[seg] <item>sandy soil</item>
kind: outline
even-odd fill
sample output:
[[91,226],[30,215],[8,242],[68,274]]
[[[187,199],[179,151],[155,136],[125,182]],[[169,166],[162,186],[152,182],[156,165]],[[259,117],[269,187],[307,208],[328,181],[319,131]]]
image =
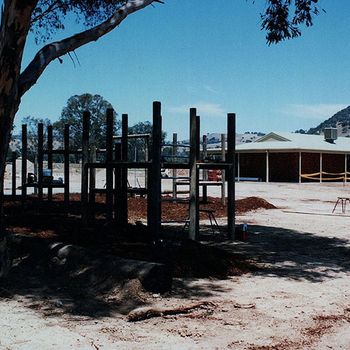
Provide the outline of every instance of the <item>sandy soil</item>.
[[[69,348],[86,349],[248,349],[252,350],[293,349],[350,349],[350,248],[349,211],[343,214],[338,206],[332,215],[332,212],[337,196],[348,196],[350,187],[339,184],[285,184],[239,183],[236,190],[237,199],[256,195],[275,205],[277,209],[250,212],[237,216],[237,223],[249,223],[249,240],[245,242],[229,242],[211,243],[239,254],[253,261],[259,267],[256,271],[226,279],[203,279],[179,278],[175,280],[173,290],[162,296],[157,294],[141,296],[142,304],[121,306],[120,310],[106,310],[95,315],[84,315],[80,313],[66,311],[65,300],[52,298],[44,304],[35,293],[3,295],[0,300],[0,349],[65,349]],[[191,313],[159,317],[137,322],[128,322],[126,314],[136,308],[167,308],[189,305],[199,301],[211,301],[208,305],[196,309]]]

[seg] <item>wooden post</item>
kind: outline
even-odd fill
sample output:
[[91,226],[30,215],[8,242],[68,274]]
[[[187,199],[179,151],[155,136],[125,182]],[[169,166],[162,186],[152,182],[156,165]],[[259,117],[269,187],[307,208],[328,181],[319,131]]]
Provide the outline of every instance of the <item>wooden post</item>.
[[344,181],[346,184],[347,180],[347,154],[343,155],[345,156],[344,159],[344,169],[345,167],[344,174]]
[[[107,165],[111,164],[113,160],[113,138],[114,116],[114,112],[112,108],[107,109],[106,120],[107,127],[106,136],[106,161]],[[113,191],[113,169],[111,166],[107,166],[106,171],[106,206],[107,222],[110,223],[113,219],[113,198],[114,200]]]
[[81,172],[81,177],[82,181],[81,192],[82,216],[83,225],[86,227],[88,224],[88,184],[89,186],[88,179],[88,173],[87,164],[89,160],[89,144],[90,114],[87,110],[83,114],[83,122],[82,145],[82,149]]
[[319,168],[320,174],[320,178],[319,182],[322,183],[322,179],[323,165],[323,157],[322,157],[323,155],[321,151],[320,156],[319,162],[320,170]]
[[303,153],[299,152],[299,183],[303,182],[302,181],[302,176],[301,178],[302,172],[302,154]]
[[15,199],[16,193],[16,161],[17,155],[16,157],[16,152],[12,152],[12,193],[13,199]]
[[193,240],[197,240],[199,235],[199,206],[198,189],[199,185],[198,182],[198,177],[197,160],[199,144],[198,143],[198,134],[200,131],[196,128],[199,124],[197,121],[196,109],[191,107],[190,112],[190,153],[189,157],[190,175],[190,196],[189,221],[190,219],[189,228],[189,239]]
[[[150,157],[150,141],[149,137],[147,137],[144,139],[145,143],[145,148],[146,146],[145,153],[145,162],[148,162]],[[148,171],[145,167],[145,179],[144,186],[147,187],[148,181]]]
[[[207,135],[203,135],[203,140],[202,142],[203,146],[203,150],[202,157],[203,161],[206,161],[207,155]],[[208,186],[204,185],[202,187],[202,197],[203,203],[207,203],[207,187]],[[208,180],[208,173],[206,169],[204,169],[202,170],[203,174],[203,180],[206,181]]]
[[[120,210],[121,208],[121,225],[126,227],[128,223],[128,168],[124,167],[121,170],[121,191],[120,195],[121,205]],[[122,114],[122,130],[121,149],[121,153],[122,161],[128,161],[128,114]]]
[[23,125],[22,126],[22,152],[21,157],[22,155],[21,170],[21,186],[22,198],[22,202],[24,202],[27,194],[27,189],[26,185],[27,181],[27,125],[25,124]]
[[70,197],[69,199],[70,183],[69,164],[70,161],[69,156],[70,149],[69,144],[69,125],[65,123],[64,132],[64,200],[66,209],[68,210],[69,203]]
[[[33,172],[35,175],[37,179],[38,177],[38,156],[36,153],[34,156],[34,172]],[[38,188],[36,187],[34,187],[34,194],[37,195],[38,193]]]
[[[177,184],[176,186],[177,178],[177,169],[174,168],[172,171],[172,177],[173,177],[172,181],[172,185],[173,199],[176,199],[177,197]],[[173,162],[176,157],[177,153],[177,133],[173,133],[173,137],[172,141],[173,145],[172,150]]]
[[161,107],[161,103],[156,101],[157,102],[153,102],[153,122],[152,133],[151,156],[151,169],[149,169],[148,184],[148,224],[150,233],[154,240],[159,239],[161,234],[161,148],[162,126]]
[[[203,135],[202,140],[202,148],[203,146],[202,151],[203,151],[202,153],[202,157],[203,161],[206,161],[207,159],[208,154],[207,149],[207,135]],[[203,176],[204,180],[206,178],[204,174]],[[204,173],[206,173],[205,171]]]
[[39,123],[38,126],[38,196],[39,200],[43,200],[43,163],[44,159],[43,154],[44,132],[44,127],[43,123]]
[[[89,175],[89,206],[88,219],[89,223],[94,219],[95,205],[95,191],[94,191],[96,187],[96,169],[94,168],[90,168]],[[97,153],[95,144],[92,144],[90,148],[90,159],[92,163],[95,163],[97,159],[96,154]]]
[[269,183],[269,151],[266,151],[266,183]]
[[226,162],[230,165],[226,173],[227,185],[227,208],[228,230],[228,239],[233,239],[235,236],[235,150],[236,128],[236,115],[233,113],[229,113],[227,116],[227,151]]
[[201,158],[200,147],[200,116],[196,116],[196,159],[198,162]]
[[[226,174],[224,169],[222,169],[221,172],[222,180],[221,178],[222,183],[221,190],[221,202],[224,206],[226,202],[225,198],[226,188]],[[222,162],[225,162],[226,160],[226,138],[225,134],[221,134],[221,156]]]
[[[122,178],[121,172],[122,172],[120,167],[116,167],[114,171],[115,171],[114,175],[115,187],[114,208],[114,213],[117,225],[117,226],[122,225],[122,221],[121,214],[122,211],[121,206],[121,198],[120,200],[122,190],[121,187],[121,176]],[[122,147],[120,142],[114,144],[114,153],[115,161],[121,161],[122,157]]]
[[[47,130],[47,141],[48,157],[47,169],[51,170],[51,175],[53,178],[53,159],[52,155],[53,147],[53,132],[52,125],[48,125]],[[48,185],[48,200],[51,201],[52,201],[52,187],[50,187],[51,181]]]

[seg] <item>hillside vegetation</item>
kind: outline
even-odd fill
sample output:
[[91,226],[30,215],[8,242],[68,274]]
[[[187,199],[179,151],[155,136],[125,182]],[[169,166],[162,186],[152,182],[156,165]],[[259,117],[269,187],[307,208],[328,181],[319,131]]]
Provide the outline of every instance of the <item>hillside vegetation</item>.
[[350,106],[349,106],[342,110],[341,110],[328,119],[323,122],[317,126],[313,128],[310,128],[307,132],[307,134],[319,134],[323,133],[324,128],[331,127],[337,128],[338,130],[338,136],[343,136],[350,137]]

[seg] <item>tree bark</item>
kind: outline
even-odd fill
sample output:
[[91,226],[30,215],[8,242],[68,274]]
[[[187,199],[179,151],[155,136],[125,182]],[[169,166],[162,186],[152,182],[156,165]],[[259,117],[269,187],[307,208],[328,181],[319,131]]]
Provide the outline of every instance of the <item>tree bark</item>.
[[18,84],[24,47],[30,26],[30,22],[31,14],[36,5],[37,1],[5,0],[1,19],[0,38],[0,210],[1,214],[0,219],[0,278],[6,275],[9,267],[9,262],[7,256],[7,243],[3,212],[3,188],[6,159],[14,117],[18,109],[20,101],[20,95],[18,89]]

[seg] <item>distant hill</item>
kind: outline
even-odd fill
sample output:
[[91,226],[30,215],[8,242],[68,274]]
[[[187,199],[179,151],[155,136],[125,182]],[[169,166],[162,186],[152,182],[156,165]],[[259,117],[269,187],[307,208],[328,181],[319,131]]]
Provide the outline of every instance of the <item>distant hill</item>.
[[[236,144],[246,143],[253,142],[260,137],[264,135],[264,133],[260,132],[252,132],[248,131],[243,134],[236,133]],[[221,134],[219,133],[208,133],[210,134],[207,134],[208,145],[217,144],[221,147]]]
[[316,127],[312,128],[310,128],[307,132],[307,134],[322,134],[324,129],[324,128],[331,127],[337,128],[338,132],[338,136],[349,137],[350,137],[350,106],[349,106],[342,110],[341,110],[328,119],[323,122]]
[[[265,134],[261,132],[248,131],[243,134],[236,133],[236,144],[248,143],[253,142]],[[206,134],[207,138],[207,143],[209,148],[221,148],[221,133],[208,133]],[[187,139],[185,140],[179,141],[180,143],[185,144],[189,144],[189,140]]]

